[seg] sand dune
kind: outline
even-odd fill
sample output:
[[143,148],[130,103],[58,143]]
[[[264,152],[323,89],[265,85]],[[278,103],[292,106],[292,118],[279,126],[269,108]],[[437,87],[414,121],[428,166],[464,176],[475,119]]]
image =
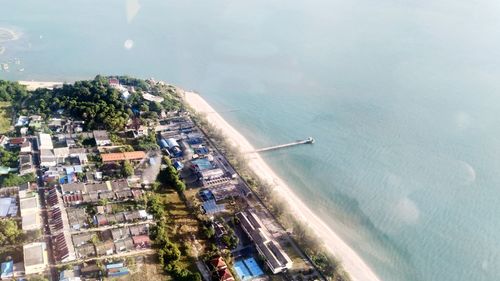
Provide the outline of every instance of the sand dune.
[[[354,281],[376,281],[380,280],[375,274],[357,254],[333,231],[302,202],[291,190],[273,171],[257,153],[254,157],[250,157],[249,163],[255,173],[261,176],[262,180],[266,181],[274,185],[279,193],[287,196],[283,196],[297,217],[306,223],[319,237],[325,244],[326,248],[342,261],[344,267]],[[225,134],[229,141],[236,145],[242,151],[253,151],[254,149],[250,143],[237,131],[222,118],[201,96],[196,93],[190,92],[185,92],[183,96],[187,103],[198,112],[202,113],[206,113],[207,118],[210,123],[221,130]]]

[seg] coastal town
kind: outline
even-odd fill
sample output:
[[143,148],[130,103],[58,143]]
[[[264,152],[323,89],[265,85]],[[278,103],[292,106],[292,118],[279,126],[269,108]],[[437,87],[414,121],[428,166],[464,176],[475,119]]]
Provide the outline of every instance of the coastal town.
[[[291,230],[285,228],[234,166],[223,150],[215,144],[198,116],[182,103],[182,90],[162,82],[121,77],[97,77],[92,81],[35,90],[24,93],[9,99],[4,97],[2,110],[10,106],[10,111],[1,112],[11,122],[3,127],[0,142],[0,243],[1,280],[195,280],[332,280],[319,266],[321,260],[312,258],[294,239]],[[101,102],[100,107],[93,111],[79,107],[78,103],[94,105]],[[73,91],[78,92],[72,100],[63,100]],[[99,101],[93,101],[91,95],[96,95]],[[58,99],[49,104],[49,97]]]

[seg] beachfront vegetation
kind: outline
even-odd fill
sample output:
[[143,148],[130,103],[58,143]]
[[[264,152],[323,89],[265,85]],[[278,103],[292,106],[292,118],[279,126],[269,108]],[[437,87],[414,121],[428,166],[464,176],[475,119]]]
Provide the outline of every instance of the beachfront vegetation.
[[[87,129],[105,129],[113,132],[122,130],[130,118],[137,120],[139,124],[145,124],[149,120],[157,120],[162,111],[178,110],[182,106],[180,100],[175,94],[175,88],[172,86],[124,76],[117,77],[122,82],[135,87],[129,91],[130,95],[126,98],[116,89],[109,85],[109,77],[98,76],[94,79],[87,81],[78,81],[71,85],[66,84],[59,88],[49,89],[38,89],[29,93],[25,87],[15,82],[0,80],[0,102],[9,103],[23,115],[37,114],[47,118],[58,112],[75,119],[85,120]],[[142,95],[144,91],[163,98],[163,102],[153,102],[145,100]],[[9,126],[11,121],[5,120],[0,125]],[[151,145],[147,140],[138,145]],[[0,114],[6,114],[2,112],[0,107]]]

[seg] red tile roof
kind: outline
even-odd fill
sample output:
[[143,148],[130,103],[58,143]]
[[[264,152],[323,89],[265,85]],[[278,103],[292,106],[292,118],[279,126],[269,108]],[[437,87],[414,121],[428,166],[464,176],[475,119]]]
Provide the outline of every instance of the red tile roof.
[[217,257],[211,260],[211,264],[217,269],[219,269],[227,267],[227,266],[223,258],[221,257]]
[[133,151],[133,152],[113,153],[111,153],[101,154],[102,162],[112,162],[128,160],[140,160],[146,157],[146,155],[144,151]]

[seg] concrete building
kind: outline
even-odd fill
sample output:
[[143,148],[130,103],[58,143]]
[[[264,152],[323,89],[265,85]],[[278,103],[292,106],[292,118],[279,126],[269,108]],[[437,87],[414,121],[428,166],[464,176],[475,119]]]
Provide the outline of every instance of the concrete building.
[[40,152],[40,166],[45,167],[53,167],[57,165],[57,160],[52,150],[53,149],[41,149]]
[[97,146],[104,146],[111,145],[112,143],[110,139],[107,131],[103,130],[97,130],[93,131],[94,138]]
[[22,220],[22,231],[30,231],[40,229],[41,225],[40,211],[39,206],[39,201],[37,193],[33,193],[25,197],[20,199],[20,209]]
[[279,244],[275,241],[256,214],[250,211],[237,213],[237,216],[244,231],[255,244],[258,251],[264,258],[266,264],[273,273],[276,274],[292,267],[292,261],[289,257],[283,250]]
[[53,143],[50,135],[48,134],[43,133],[39,133],[37,138],[38,148],[39,150],[46,149],[50,150],[53,149]]
[[23,246],[24,261],[25,273],[26,275],[37,274],[44,272],[48,266],[48,257],[46,243],[42,242],[34,242],[36,243],[31,243]]

